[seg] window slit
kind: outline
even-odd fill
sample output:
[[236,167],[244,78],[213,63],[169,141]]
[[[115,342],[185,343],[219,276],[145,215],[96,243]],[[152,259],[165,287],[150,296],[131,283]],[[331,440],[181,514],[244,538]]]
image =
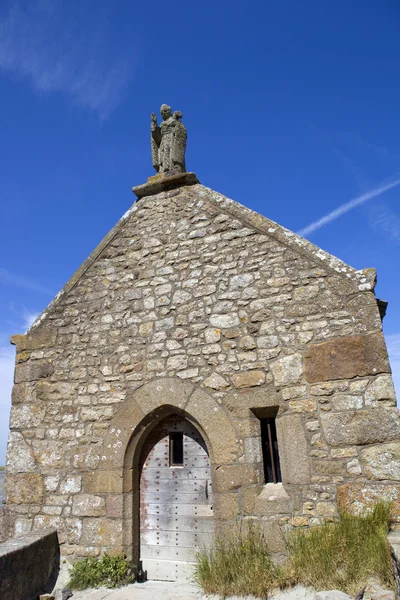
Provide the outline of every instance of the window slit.
[[263,458],[265,483],[277,483],[282,481],[280,467],[276,429],[276,423],[274,418],[261,418],[261,435]]
[[170,466],[183,466],[184,464],[183,436],[183,432],[174,432],[169,434],[169,462]]

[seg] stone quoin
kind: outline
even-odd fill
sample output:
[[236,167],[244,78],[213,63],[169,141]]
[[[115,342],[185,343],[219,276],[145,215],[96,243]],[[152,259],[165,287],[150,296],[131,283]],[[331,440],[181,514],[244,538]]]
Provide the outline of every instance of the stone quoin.
[[62,554],[73,559],[109,552],[127,554],[137,566],[141,559],[150,579],[183,579],[198,547],[211,541],[213,533],[241,520],[254,519],[263,527],[274,552],[284,552],[283,530],[334,520],[341,505],[356,511],[380,498],[390,498],[400,519],[400,422],[381,323],[380,303],[374,295],[375,269],[358,271],[269,219],[200,184],[194,174],[183,172],[186,135],[178,114],[163,107],[167,123],[161,130],[152,118],[152,157],[158,174],[134,190],[139,197],[25,334],[12,336],[16,357],[5,487],[5,519],[8,538],[55,526],[58,532]]

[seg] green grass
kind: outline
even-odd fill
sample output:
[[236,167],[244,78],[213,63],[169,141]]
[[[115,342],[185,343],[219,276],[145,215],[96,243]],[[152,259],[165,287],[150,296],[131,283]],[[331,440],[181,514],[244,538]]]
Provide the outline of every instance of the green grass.
[[67,586],[73,589],[80,590],[90,588],[95,588],[103,586],[110,588],[119,587],[134,582],[134,577],[131,564],[126,557],[120,556],[111,556],[105,553],[100,559],[94,558],[86,558],[74,563],[70,571],[70,580]]
[[5,470],[5,466],[0,466],[0,471],[4,471]]
[[213,594],[242,596],[251,594],[264,599],[273,589],[289,587],[296,584],[311,586],[319,590],[339,589],[351,595],[357,593],[371,577],[377,578],[386,587],[393,588],[393,577],[388,543],[386,537],[390,523],[390,504],[380,503],[374,507],[373,511],[362,516],[353,516],[343,512],[337,522],[316,526],[305,532],[295,532],[287,535],[287,559],[285,564],[281,566],[274,564],[266,541],[259,527],[255,524],[246,529],[238,528],[225,537],[217,537],[211,551],[199,552],[196,570],[196,579],[206,593]]
[[202,551],[197,555],[196,580],[204,590],[206,594],[218,594],[222,596],[235,595],[252,595],[265,598],[270,590],[278,587],[280,583],[285,584],[283,569],[273,562],[265,539],[260,529],[255,524],[245,528],[239,526],[223,537],[216,537],[213,548],[209,551]]
[[389,547],[387,538],[390,522],[390,504],[380,503],[374,506],[373,511],[363,516],[354,516],[342,512],[339,521],[312,528],[306,533],[299,533],[288,538],[289,563],[294,578],[301,583],[320,589],[339,589],[354,596],[370,577],[376,577],[386,587],[393,588],[393,579]]

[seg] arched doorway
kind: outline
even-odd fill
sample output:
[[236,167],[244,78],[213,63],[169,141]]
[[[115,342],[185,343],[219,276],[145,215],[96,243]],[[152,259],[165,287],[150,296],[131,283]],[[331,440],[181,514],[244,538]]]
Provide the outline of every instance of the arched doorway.
[[159,580],[180,581],[189,579],[192,575],[196,551],[210,544],[214,528],[212,502],[211,476],[209,455],[204,440],[195,426],[182,416],[175,414],[164,419],[151,431],[143,445],[140,462],[140,557],[150,580]]

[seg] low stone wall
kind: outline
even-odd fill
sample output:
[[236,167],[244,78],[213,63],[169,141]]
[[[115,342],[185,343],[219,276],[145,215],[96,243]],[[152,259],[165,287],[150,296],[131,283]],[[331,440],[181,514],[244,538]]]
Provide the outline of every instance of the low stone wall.
[[51,575],[58,571],[59,565],[59,544],[56,530],[52,529],[36,533],[31,533],[19,538],[13,538],[0,545],[0,600],[29,600],[37,597],[39,593],[47,591],[46,587]]

